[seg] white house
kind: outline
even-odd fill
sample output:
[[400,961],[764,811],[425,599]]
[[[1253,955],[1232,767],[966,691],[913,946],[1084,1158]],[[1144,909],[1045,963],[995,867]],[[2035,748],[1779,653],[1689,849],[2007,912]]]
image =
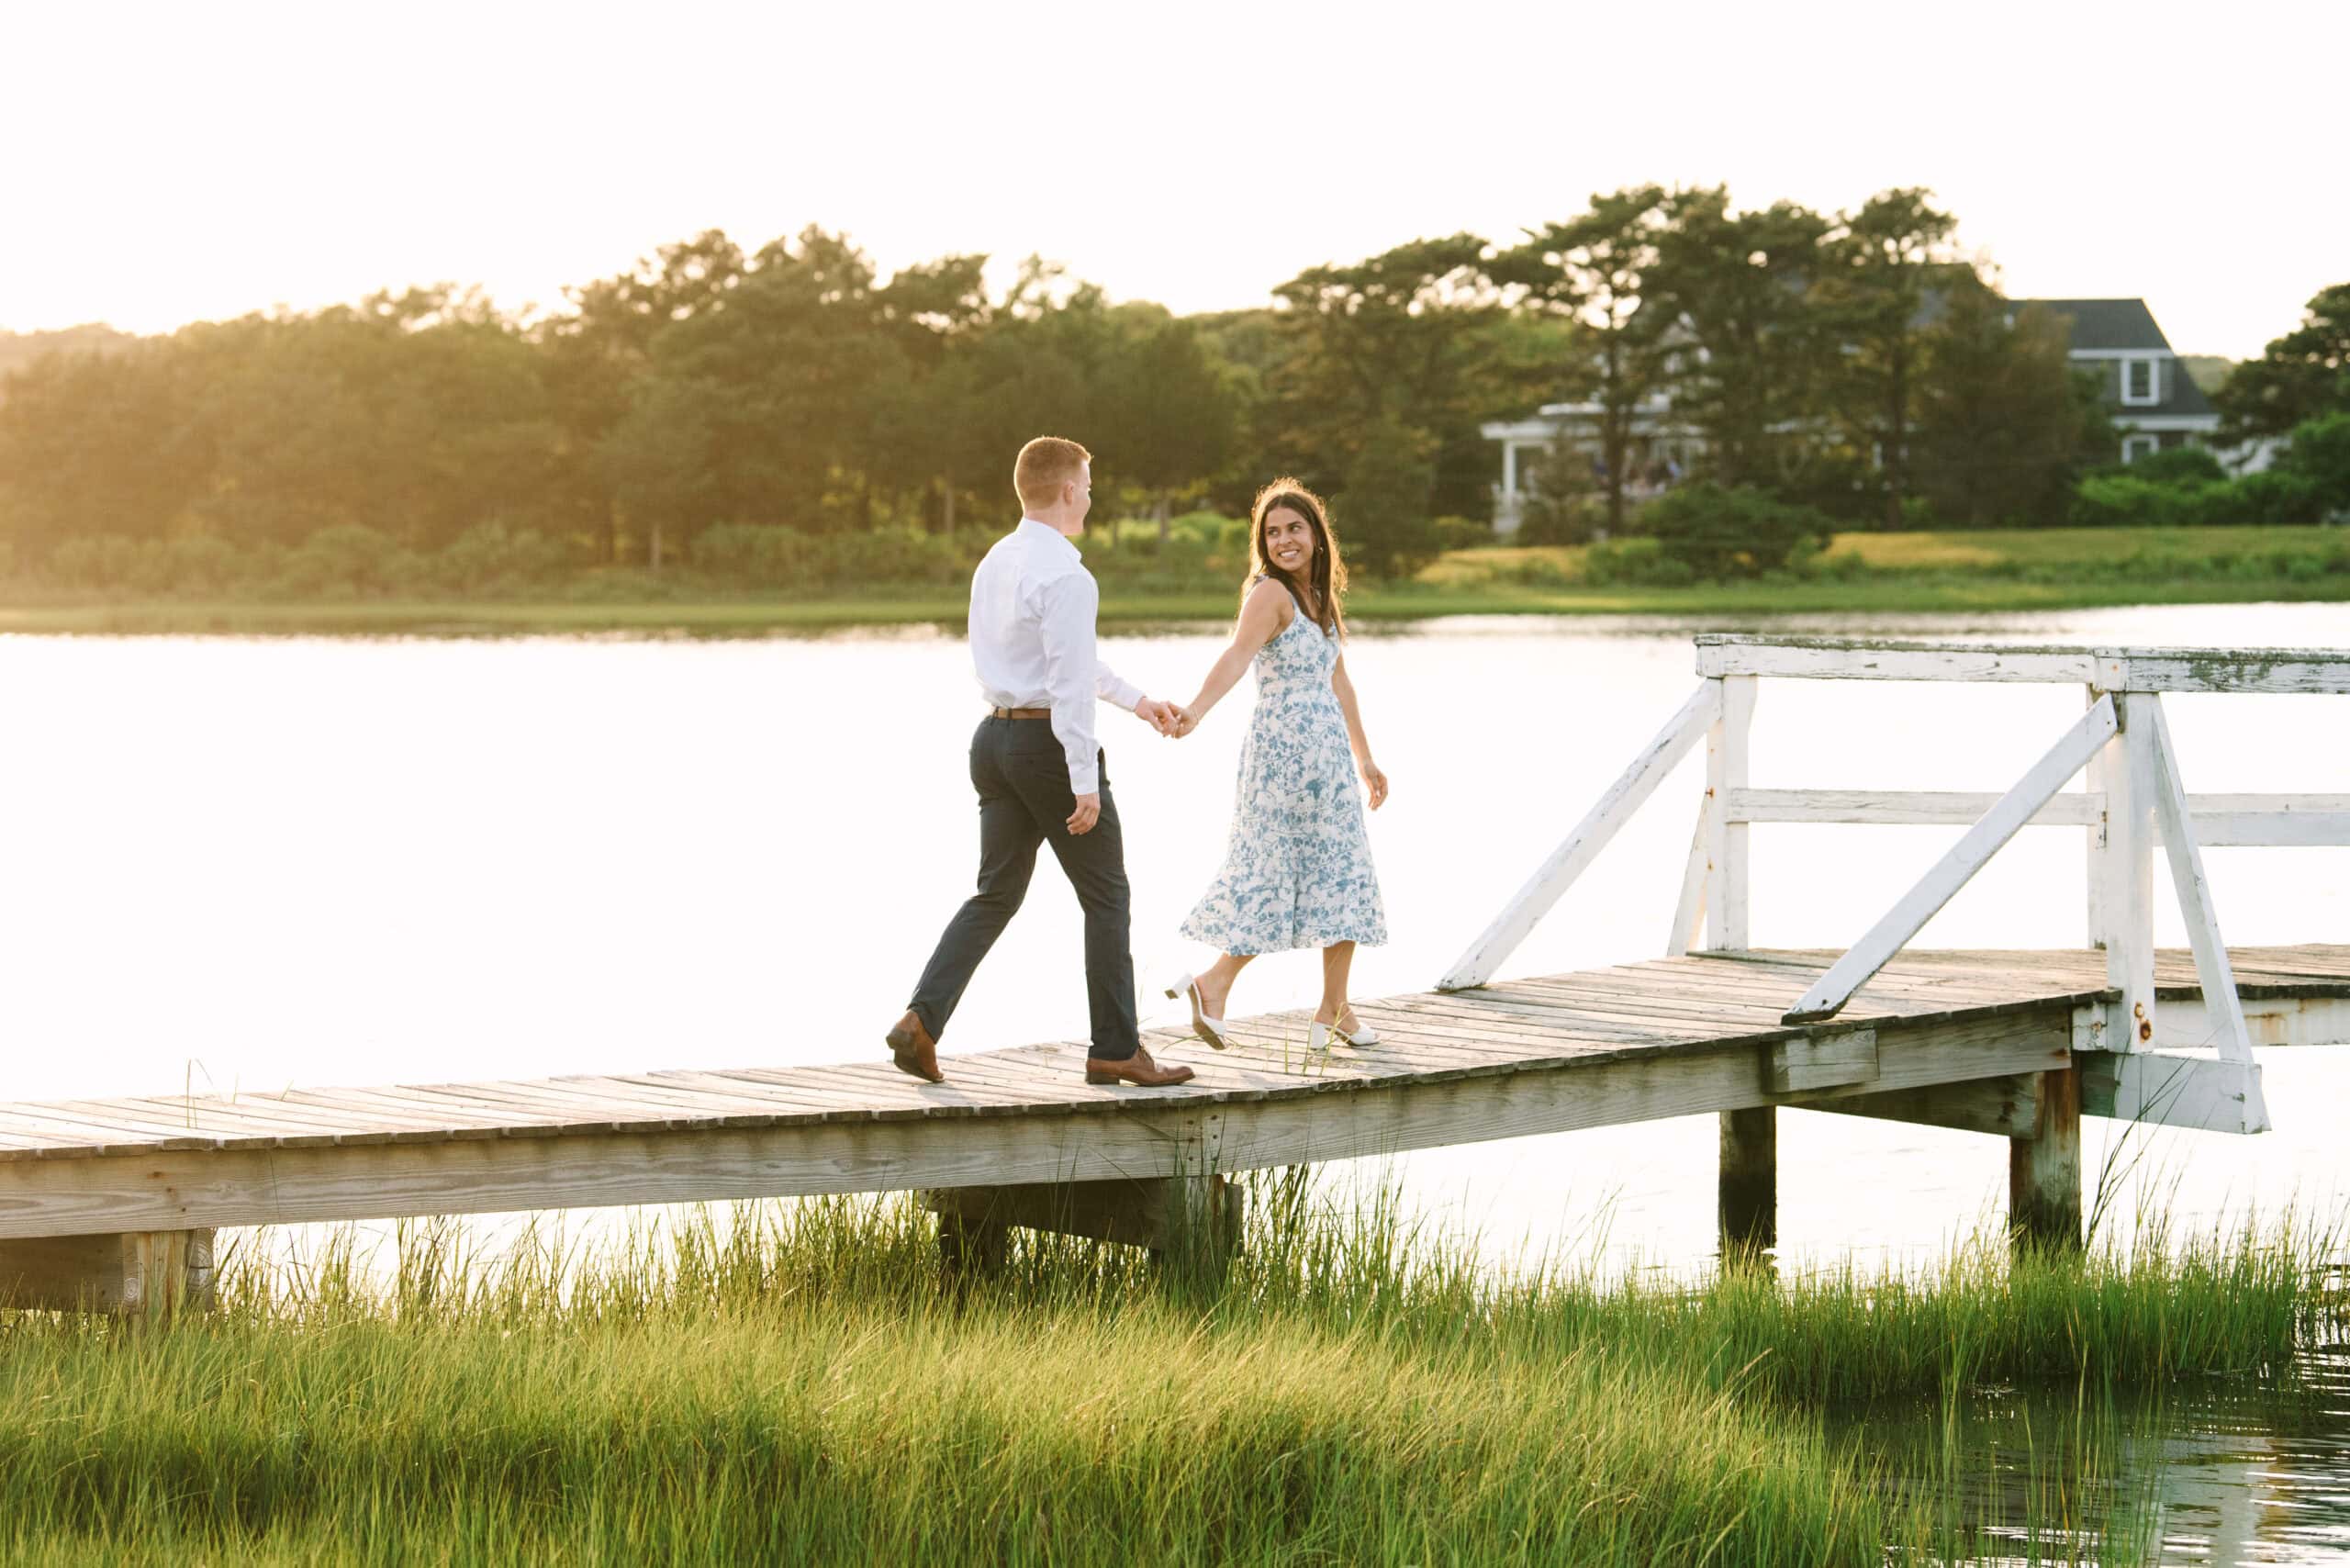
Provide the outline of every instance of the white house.
[[[1598,424],[1603,406],[1595,401],[1542,405],[1534,418],[1514,421],[1498,421],[1481,424],[1481,434],[1503,446],[1503,478],[1494,492],[1494,526],[1499,534],[1516,533],[1523,520],[1523,507],[1531,488],[1526,481],[1528,462],[1562,451],[1597,465],[1601,445]],[[1670,394],[1659,392],[1641,401],[1632,412],[1627,461],[1628,494],[1643,495],[1689,471],[1704,448],[1701,437],[1673,414]]]
[[[2142,298],[2011,301],[2009,319],[2027,305],[2039,304],[2066,322],[2070,334],[2068,355],[2076,368],[2096,374],[2109,414],[2121,438],[2121,459],[2126,463],[2158,450],[2187,444],[2211,445],[2220,422],[2216,409],[2190,378]],[[1480,433],[1502,445],[1503,476],[1494,492],[1495,532],[1513,534],[1520,525],[1528,495],[1528,458],[1562,450],[1596,460],[1598,403],[1545,404],[1532,419],[1483,423]],[[1646,398],[1635,414],[1628,471],[1631,488],[1642,494],[1652,488],[1660,470],[1670,476],[1689,471],[1704,450],[1702,436],[1674,417],[1668,393]],[[2260,455],[2232,460],[2241,467],[2265,466]]]
[[2071,334],[2068,354],[2076,368],[2097,375],[2106,409],[2121,438],[2121,458],[2126,464],[2155,451],[2185,445],[2212,445],[2220,421],[2216,409],[2186,372],[2143,298],[2018,300],[2011,302],[2010,317],[2029,305],[2040,305],[2068,323]]

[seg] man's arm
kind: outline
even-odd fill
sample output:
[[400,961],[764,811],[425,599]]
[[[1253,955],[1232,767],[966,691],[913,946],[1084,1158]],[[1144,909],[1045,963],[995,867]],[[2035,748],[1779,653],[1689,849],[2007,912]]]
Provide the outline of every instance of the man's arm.
[[1180,711],[1174,704],[1149,698],[1137,687],[1117,675],[1096,655],[1096,690],[1101,699],[1130,711],[1162,734],[1174,734],[1180,719]]
[[1046,657],[1046,682],[1052,711],[1051,727],[1063,746],[1072,794],[1083,800],[1097,795],[1099,779],[1098,745],[1093,728],[1093,708],[1100,694],[1100,672],[1095,652],[1094,617],[1098,604],[1098,589],[1089,574],[1073,571],[1042,588],[1039,629]]

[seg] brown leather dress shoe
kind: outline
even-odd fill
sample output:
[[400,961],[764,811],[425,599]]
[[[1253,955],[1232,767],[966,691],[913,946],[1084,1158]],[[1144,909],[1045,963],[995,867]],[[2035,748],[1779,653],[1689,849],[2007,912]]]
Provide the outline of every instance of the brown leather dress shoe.
[[910,1010],[884,1036],[898,1070],[934,1084],[945,1081],[945,1075],[937,1065],[934,1044],[916,1014]]
[[1084,1081],[1091,1085],[1110,1085],[1124,1081],[1145,1087],[1172,1086],[1191,1081],[1196,1074],[1189,1066],[1161,1067],[1153,1060],[1147,1049],[1138,1047],[1132,1058],[1114,1060],[1089,1057],[1085,1062]]

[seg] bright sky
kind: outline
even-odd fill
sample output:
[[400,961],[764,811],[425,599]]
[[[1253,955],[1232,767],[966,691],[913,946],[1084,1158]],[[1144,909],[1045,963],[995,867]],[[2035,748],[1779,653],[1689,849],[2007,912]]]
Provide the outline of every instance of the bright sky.
[[2350,54],[2350,9],[2336,1],[2020,5],[1489,4],[937,5],[447,4],[10,5],[0,17],[0,328],[26,330],[97,320],[144,332],[283,304],[307,308],[412,282],[480,283],[506,306],[560,304],[562,286],[615,273],[665,242],[720,226],[747,248],[812,223],[850,232],[884,270],[954,251],[1045,254],[1112,292],[1187,311],[1259,304],[1297,270],[1465,228],[1502,241],[1630,182],[1728,183],[1741,206],[1786,197],[1834,210],[1897,184],[1931,186],[2016,297],[2144,296],[2178,351],[2246,356],[2295,324],[2309,296],[2350,275],[2350,200],[2344,196],[2334,67]]

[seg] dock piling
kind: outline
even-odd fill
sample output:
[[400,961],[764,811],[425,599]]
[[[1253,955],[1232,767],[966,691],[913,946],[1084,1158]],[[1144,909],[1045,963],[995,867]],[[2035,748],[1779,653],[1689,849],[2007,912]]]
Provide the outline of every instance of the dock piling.
[[185,1311],[207,1311],[213,1304],[214,1269],[213,1231],[207,1229],[39,1237],[0,1240],[0,1306],[38,1310],[92,1310],[139,1322],[165,1323]]
[[1776,1245],[1776,1166],[1775,1106],[1764,1106],[1721,1112],[1719,1117],[1718,1222],[1723,1252],[1759,1251]]
[[2018,1245],[2078,1250],[2083,1245],[2080,1072],[2076,1068],[2042,1072],[2033,1135],[2009,1138],[2009,1226]]

